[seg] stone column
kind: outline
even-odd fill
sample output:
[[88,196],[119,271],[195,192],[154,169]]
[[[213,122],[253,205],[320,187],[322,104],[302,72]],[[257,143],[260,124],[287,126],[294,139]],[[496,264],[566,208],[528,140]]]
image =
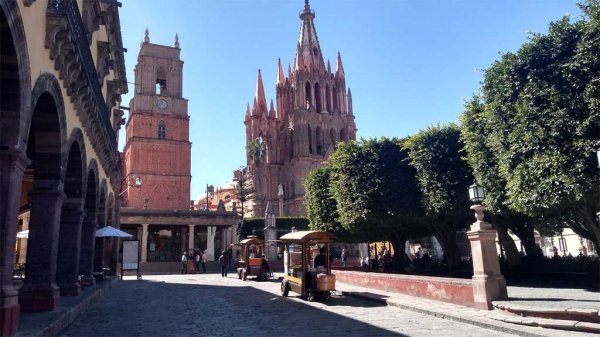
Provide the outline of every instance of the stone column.
[[[118,267],[119,263],[120,238],[113,238],[112,243],[110,254],[110,267],[111,275],[117,275]],[[115,201],[115,205],[113,217],[113,222],[114,222],[113,226],[118,229],[122,228],[120,227],[120,216],[121,200],[118,196]]]
[[81,207],[81,203],[75,203],[72,207],[63,207],[61,216],[58,253],[57,270],[56,280],[59,287],[61,296],[76,296],[80,294],[81,289],[78,281],[81,243],[81,226],[84,214],[83,208]]
[[95,285],[95,279],[93,275],[94,265],[95,242],[96,220],[96,215],[93,211],[89,213],[86,213],[82,222],[80,257],[80,274],[83,275],[82,282],[86,285]]
[[189,230],[188,231],[188,250],[194,250],[194,239],[195,233],[194,231],[195,225],[188,225]]
[[206,252],[207,260],[210,261],[214,261],[215,259],[214,252],[215,248],[214,243],[215,239],[216,227],[214,226],[207,226],[207,247]]
[[148,228],[149,224],[142,224],[142,230],[141,251],[141,263],[146,263],[147,261],[147,255],[148,235]]
[[475,306],[481,309],[492,310],[492,300],[506,299],[507,295],[506,282],[500,271],[498,257],[495,240],[497,235],[491,224],[483,221],[483,213],[484,207],[480,205],[475,205],[471,207],[475,212],[476,222],[472,224],[471,229],[467,234],[470,241],[471,247],[474,274],[472,278],[473,294]]
[[15,256],[16,237],[18,222],[19,203],[21,195],[22,178],[25,170],[31,163],[24,152],[16,151],[0,151],[0,336],[11,336],[15,335],[18,327],[20,306],[19,305],[18,292],[14,286],[12,278]]
[[56,283],[56,272],[61,209],[66,196],[62,191],[54,190],[34,190],[30,192],[31,208],[31,216],[25,280],[23,285],[19,292],[19,302],[23,311],[51,311],[57,308],[59,304],[59,289]]

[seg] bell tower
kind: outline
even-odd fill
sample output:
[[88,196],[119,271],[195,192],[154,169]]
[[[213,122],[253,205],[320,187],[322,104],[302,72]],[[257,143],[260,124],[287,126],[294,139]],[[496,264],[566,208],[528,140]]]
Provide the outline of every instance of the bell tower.
[[[178,36],[175,36],[174,47],[150,43],[149,33],[146,29],[135,68],[135,87],[134,96],[130,103],[130,114],[126,126],[126,140],[124,152],[124,206],[141,208],[166,209],[189,209],[191,173],[191,144],[189,140],[189,116],[187,110],[187,100],[182,97],[182,78],[183,62],[180,58],[180,48]],[[136,178],[141,178],[143,183],[140,188],[131,187]]]

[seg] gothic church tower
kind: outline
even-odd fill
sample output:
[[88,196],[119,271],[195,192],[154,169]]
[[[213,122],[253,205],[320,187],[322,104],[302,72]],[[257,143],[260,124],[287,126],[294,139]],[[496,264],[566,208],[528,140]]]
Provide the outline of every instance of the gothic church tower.
[[134,97],[130,103],[130,114],[126,127],[126,142],[124,152],[124,172],[125,182],[132,186],[135,178],[140,177],[142,181],[141,188],[129,188],[125,191],[124,206],[141,208],[146,207],[154,209],[188,209],[190,200],[191,164],[191,144],[189,140],[189,116],[187,110],[187,100],[182,97],[182,78],[183,62],[180,58],[180,48],[177,34],[173,47],[154,44],[150,43],[147,29],[138,56],[138,62],[135,68],[135,88]]
[[248,104],[245,117],[246,139],[248,158],[248,172],[254,184],[255,194],[251,204],[251,215],[258,216],[264,215],[267,202],[277,206],[283,202],[283,216],[305,216],[303,180],[310,170],[321,166],[340,141],[354,140],[356,133],[350,88],[346,91],[345,75],[340,54],[338,51],[335,71],[332,71],[329,61],[325,64],[314,24],[315,13],[306,0],[304,8],[300,13],[301,25],[293,68],[289,64],[286,77],[280,59],[276,76],[276,106],[272,99],[267,107],[261,71],[258,72],[255,96],[252,107]]

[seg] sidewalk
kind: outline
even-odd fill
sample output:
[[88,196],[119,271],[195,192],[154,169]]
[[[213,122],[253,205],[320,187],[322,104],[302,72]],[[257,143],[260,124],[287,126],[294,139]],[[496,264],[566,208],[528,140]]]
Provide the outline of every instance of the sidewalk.
[[[488,311],[421,298],[340,283],[336,283],[337,291],[344,295],[353,296],[409,310],[497,331],[528,337],[579,337],[590,336],[590,332],[581,332],[549,329],[540,327],[514,324],[497,319],[498,314],[493,311]],[[589,293],[583,290],[573,289],[559,289],[508,287],[509,296],[514,296],[513,300],[503,301],[503,304],[519,302],[520,306],[529,303],[537,303],[538,305],[555,307],[567,303],[570,307],[582,308],[593,308],[598,309],[600,302],[600,293]],[[557,303],[557,291],[560,291],[568,302]],[[526,320],[517,316],[513,316],[518,320]]]

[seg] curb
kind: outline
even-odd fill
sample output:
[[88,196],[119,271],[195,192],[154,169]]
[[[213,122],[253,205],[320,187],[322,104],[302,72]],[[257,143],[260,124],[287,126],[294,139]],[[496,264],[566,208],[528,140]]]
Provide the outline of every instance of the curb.
[[110,280],[103,282],[102,286],[80,303],[67,311],[59,317],[52,323],[37,333],[36,336],[49,337],[55,337],[68,327],[72,323],[75,321],[78,316],[93,306],[106,292],[110,288],[120,279],[114,278]]
[[342,295],[346,295],[365,300],[375,302],[389,306],[392,306],[420,313],[462,323],[468,324],[494,331],[503,332],[525,337],[547,337],[547,335],[538,334],[508,327],[501,326],[490,323],[483,322],[478,320],[466,318],[454,315],[445,314],[434,311],[421,308],[415,306],[407,305],[383,299],[372,297],[368,295],[346,291],[341,291]]

